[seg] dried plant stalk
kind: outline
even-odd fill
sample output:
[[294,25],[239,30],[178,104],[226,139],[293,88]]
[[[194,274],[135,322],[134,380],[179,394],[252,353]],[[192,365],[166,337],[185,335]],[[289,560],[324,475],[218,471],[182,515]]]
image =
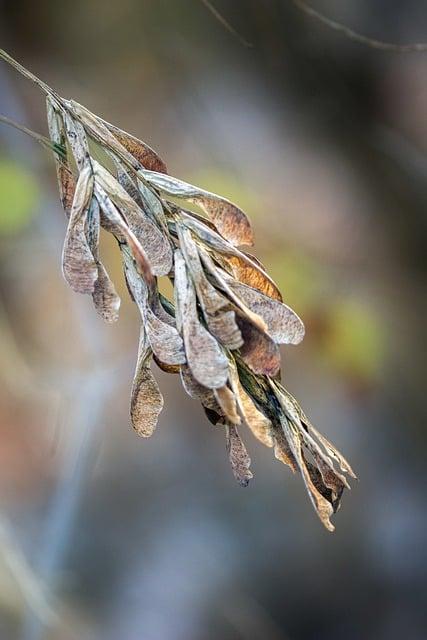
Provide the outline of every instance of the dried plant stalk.
[[[280,344],[298,344],[304,337],[304,325],[296,313],[282,301],[281,293],[258,260],[239,247],[253,243],[251,225],[245,213],[226,199],[168,175],[165,163],[147,144],[105,121],[74,101],[64,99],[0,49],[0,56],[46,92],[50,143],[41,136],[34,136],[54,151],[61,201],[68,219],[63,252],[63,274],[74,291],[92,296],[96,310],[108,323],[117,320],[120,301],[99,256],[99,236],[101,227],[119,242],[128,289],[140,312],[141,328],[137,362],[131,397],[131,423],[139,435],[146,437],[152,434],[163,406],[163,398],[150,368],[152,358],[165,372],[179,372],[185,392],[201,402],[210,421],[223,429],[232,470],[240,485],[247,485],[252,476],[249,456],[235,426],[243,421],[264,446],[273,448],[276,458],[300,473],[314,507],[326,528],[334,530],[329,518],[338,509],[344,488],[349,488],[345,475],[355,477],[347,461],[310,423],[296,401],[280,383]],[[166,274],[174,285],[174,301],[169,301],[159,294],[156,279]],[[113,162],[114,171],[92,157],[90,142],[100,145]],[[170,196],[183,203],[196,203],[208,217],[194,213],[168,200]]]

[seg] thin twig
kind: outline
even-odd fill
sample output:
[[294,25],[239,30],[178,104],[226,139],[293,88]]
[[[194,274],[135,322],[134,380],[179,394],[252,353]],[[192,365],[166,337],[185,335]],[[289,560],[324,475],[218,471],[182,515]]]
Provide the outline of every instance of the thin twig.
[[327,17],[305,3],[304,0],[291,0],[293,4],[307,15],[317,20],[331,29],[339,32],[354,41],[368,46],[375,49],[400,53],[427,52],[427,43],[416,43],[400,45],[371,38],[355,31],[345,25]]
[[236,31],[236,30],[225,18],[212,4],[209,0],[200,0],[204,5],[211,13],[222,25],[226,30],[239,40],[241,44],[248,48],[252,48],[253,44],[248,41]]
[[28,135],[34,139],[38,142],[44,147],[50,151],[56,152],[61,158],[65,158],[65,152],[63,148],[58,145],[53,144],[48,138],[31,130],[24,126],[5,116],[0,115],[0,122],[8,125]]

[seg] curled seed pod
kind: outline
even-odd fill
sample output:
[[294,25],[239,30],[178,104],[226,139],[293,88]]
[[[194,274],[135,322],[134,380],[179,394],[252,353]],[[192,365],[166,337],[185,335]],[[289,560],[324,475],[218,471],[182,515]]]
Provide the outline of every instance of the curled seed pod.
[[133,259],[127,252],[123,252],[125,272],[127,283],[134,299],[139,309],[147,334],[150,345],[153,351],[161,362],[167,365],[177,365],[184,364],[186,360],[183,346],[183,342],[177,330],[172,323],[172,319],[167,323],[155,313],[158,308],[157,304],[150,295],[146,283],[138,275]]

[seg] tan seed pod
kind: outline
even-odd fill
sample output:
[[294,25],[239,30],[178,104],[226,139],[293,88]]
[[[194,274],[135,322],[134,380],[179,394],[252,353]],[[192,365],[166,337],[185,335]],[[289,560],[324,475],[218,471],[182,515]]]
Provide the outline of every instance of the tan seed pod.
[[156,306],[150,307],[151,302],[147,286],[139,276],[132,258],[128,253],[123,252],[126,278],[128,286],[139,309],[147,334],[150,345],[153,351],[161,362],[167,365],[175,365],[184,364],[186,360],[183,346],[183,342],[177,330],[172,324],[166,323],[163,319],[159,318],[155,311]]
[[94,289],[92,296],[95,308],[99,315],[107,322],[111,323],[117,321],[120,304],[120,299],[116,292],[115,288],[104,266],[99,259],[99,244],[100,214],[98,200],[93,196],[91,202],[86,221],[86,238],[93,257],[96,263],[98,272],[98,277],[94,285]]
[[64,150],[64,157],[59,158],[57,153],[54,154],[58,185],[61,203],[68,219],[70,214],[76,186],[76,181],[72,172],[67,154],[65,130],[61,114],[56,110],[50,97],[48,96],[46,101],[47,105],[47,118],[50,137],[53,144],[60,147]]
[[242,335],[236,323],[234,311],[231,310],[228,300],[215,289],[206,276],[200,259],[197,247],[191,236],[191,232],[187,229],[178,224],[177,229],[180,246],[182,252],[196,290],[198,300],[201,306],[208,329],[226,348],[233,349],[237,349],[242,345],[243,341]]
[[220,346],[214,338],[199,321],[196,303],[196,296],[194,286],[188,275],[184,259],[180,250],[175,250],[175,289],[177,293],[177,299],[180,316],[182,320],[182,332],[188,364],[195,379],[202,385],[212,389],[219,388],[225,385],[228,377],[228,361]]
[[103,123],[119,142],[133,157],[137,159],[144,168],[153,171],[161,173],[167,173],[167,168],[164,162],[155,151],[144,142],[102,119]]
[[226,446],[233,473],[238,482],[243,486],[247,486],[253,475],[250,470],[251,460],[235,426],[231,424],[226,423],[225,427],[226,431]]
[[226,294],[228,298],[243,314],[248,320],[262,331],[267,331],[267,326],[264,320],[258,315],[249,309],[242,299],[234,293],[224,277],[223,270],[217,267],[207,251],[200,247],[199,249],[199,253],[207,272],[216,285]]
[[130,229],[141,244],[147,256],[151,270],[154,275],[165,275],[170,272],[172,265],[172,251],[170,243],[161,230],[147,217],[145,213],[119,183],[104,167],[94,160],[93,162],[95,178],[125,217]]
[[137,364],[132,387],[130,412],[132,425],[135,430],[140,436],[145,437],[151,436],[156,427],[159,415],[163,407],[164,401],[156,381],[151,371],[149,364],[151,355],[151,351],[144,328],[141,327]]
[[283,303],[270,297],[265,295],[258,290],[243,284],[223,273],[223,275],[236,295],[241,298],[244,302],[254,313],[263,318],[266,324],[268,333],[277,344],[298,344],[302,341],[305,331],[304,325],[298,315],[289,307]]
[[180,371],[181,381],[184,389],[191,398],[199,400],[204,407],[213,411],[221,415],[221,409],[212,390],[205,387],[196,381],[188,365],[181,365]]
[[259,330],[257,326],[253,325],[248,319],[238,312],[236,312],[236,320],[243,337],[243,344],[240,349],[240,354],[242,358],[254,373],[274,377],[280,373],[280,352],[277,345],[269,335]]
[[98,276],[97,266],[87,242],[85,231],[85,222],[92,197],[94,180],[90,166],[86,166],[80,173],[71,210],[67,231],[64,243],[62,258],[62,266],[64,277],[73,290],[80,293],[93,294],[94,286]]
[[220,407],[221,407],[222,413],[227,421],[234,425],[240,424],[241,420],[237,410],[237,400],[235,395],[233,391],[226,385],[222,387],[214,390],[214,394],[217,401]]
[[81,171],[88,164],[90,164],[91,160],[88,143],[85,131],[81,123],[73,119],[67,111],[62,111],[61,115],[62,115],[66,135],[79,171]]
[[256,438],[266,446],[273,447],[272,425],[271,421],[258,409],[250,395],[245,391],[240,381],[234,359],[230,363],[230,383],[240,411],[244,420]]
[[204,210],[215,225],[221,235],[228,240],[234,246],[253,244],[253,235],[250,223],[246,215],[235,205],[226,199],[177,179],[161,173],[144,171],[143,175],[147,182],[164,194],[192,202],[198,205]]
[[181,210],[180,212],[182,219],[186,226],[194,232],[202,243],[211,249],[224,255],[231,271],[236,278],[245,283],[278,300],[282,300],[280,292],[277,286],[253,257],[241,251],[228,242],[217,233],[189,214]]

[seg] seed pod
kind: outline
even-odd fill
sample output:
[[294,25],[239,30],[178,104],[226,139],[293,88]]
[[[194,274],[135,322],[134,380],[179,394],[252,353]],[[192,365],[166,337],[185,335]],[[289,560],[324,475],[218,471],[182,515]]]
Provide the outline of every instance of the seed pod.
[[167,175],[161,173],[145,171],[141,173],[146,181],[164,194],[189,201],[198,205],[204,210],[215,225],[221,235],[233,245],[253,245],[253,235],[250,223],[246,215],[235,205],[226,199]]
[[228,361],[216,340],[202,325],[199,321],[196,304],[196,296],[194,286],[188,275],[184,259],[180,250],[175,250],[175,288],[177,295],[179,312],[182,319],[182,332],[188,364],[195,379],[203,386],[213,389],[222,387],[226,384],[228,376]]
[[226,446],[233,473],[241,486],[247,486],[253,475],[250,470],[251,460],[235,426],[231,424],[226,423],[225,427],[226,431]]
[[163,407],[164,401],[161,393],[149,366],[151,351],[143,325],[141,328],[137,362],[135,374],[132,387],[130,412],[132,425],[135,430],[141,437],[150,437],[157,425],[158,417]]
[[80,293],[93,293],[98,274],[97,266],[87,242],[85,231],[85,223],[92,197],[94,181],[90,165],[86,165],[81,171],[76,188],[63,249],[62,262],[63,273],[66,280],[73,290]]

